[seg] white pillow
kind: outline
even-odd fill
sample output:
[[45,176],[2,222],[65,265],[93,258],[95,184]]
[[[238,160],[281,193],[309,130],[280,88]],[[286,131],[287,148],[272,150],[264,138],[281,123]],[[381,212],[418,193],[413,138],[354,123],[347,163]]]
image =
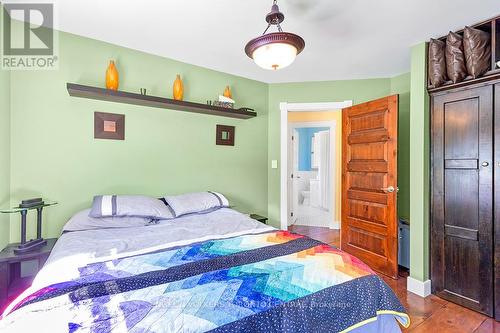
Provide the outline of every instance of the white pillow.
[[138,227],[156,223],[154,222],[156,221],[149,218],[135,217],[114,217],[94,218],[89,216],[90,210],[92,209],[86,209],[77,213],[69,219],[69,221],[63,226],[63,231],[78,231],[111,228],[117,228]]
[[160,199],[139,195],[99,195],[94,197],[92,207],[89,216],[94,218],[113,217],[119,217],[132,216],[159,220],[170,219],[174,217],[171,211]]
[[226,197],[220,193],[208,191],[209,192],[203,192],[191,193],[175,196],[167,196],[164,198],[168,205],[177,217],[192,213],[206,213],[225,207],[229,207],[229,203]]

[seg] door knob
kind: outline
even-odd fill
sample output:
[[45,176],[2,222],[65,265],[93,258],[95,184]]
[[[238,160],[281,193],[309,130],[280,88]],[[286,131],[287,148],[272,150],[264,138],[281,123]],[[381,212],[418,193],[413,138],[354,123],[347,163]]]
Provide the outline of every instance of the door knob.
[[488,167],[489,165],[490,164],[486,161],[484,161],[481,165],[484,167]]
[[392,186],[390,186],[386,188],[382,188],[383,191],[389,193],[393,193],[395,190],[396,189]]

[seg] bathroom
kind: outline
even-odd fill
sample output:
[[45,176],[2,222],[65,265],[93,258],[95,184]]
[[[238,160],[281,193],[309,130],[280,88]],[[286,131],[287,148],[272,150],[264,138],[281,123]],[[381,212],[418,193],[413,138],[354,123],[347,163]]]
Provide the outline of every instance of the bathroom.
[[330,127],[294,127],[292,131],[293,163],[292,178],[293,188],[291,200],[292,213],[291,214],[291,224],[309,226],[334,228],[332,212],[332,190],[333,186],[332,181],[332,156],[334,156],[332,152],[333,147],[331,139]]

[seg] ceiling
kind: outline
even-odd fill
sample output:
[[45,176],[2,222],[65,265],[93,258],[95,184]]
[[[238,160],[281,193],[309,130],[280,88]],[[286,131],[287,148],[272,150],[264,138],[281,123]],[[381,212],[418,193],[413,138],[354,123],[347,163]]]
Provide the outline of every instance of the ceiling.
[[[343,0],[279,0],[280,10],[286,14],[282,29],[302,35],[306,42],[306,48],[292,66],[276,72],[266,71],[256,66],[244,53],[244,47],[249,40],[261,34],[266,27],[265,16],[270,10],[272,0],[143,0],[139,1],[119,0],[56,0],[57,26],[61,30],[201,66],[269,83],[390,77],[410,70],[410,47],[416,43],[446,34],[448,30],[456,30],[463,27],[500,14],[499,0]],[[44,0],[31,2],[48,2]]]

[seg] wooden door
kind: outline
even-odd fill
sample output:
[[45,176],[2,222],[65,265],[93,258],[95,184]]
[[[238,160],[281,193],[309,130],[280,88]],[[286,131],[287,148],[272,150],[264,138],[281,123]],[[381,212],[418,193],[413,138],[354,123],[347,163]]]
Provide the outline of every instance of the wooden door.
[[486,86],[446,93],[432,97],[432,163],[431,236],[431,275],[433,292],[439,296],[491,316],[493,308],[492,254],[493,214],[492,206],[493,202],[493,86]]
[[343,153],[341,249],[361,259],[373,269],[393,278],[397,278],[398,270],[397,256],[398,250],[397,193],[397,151],[398,95],[388,97],[343,109]]

